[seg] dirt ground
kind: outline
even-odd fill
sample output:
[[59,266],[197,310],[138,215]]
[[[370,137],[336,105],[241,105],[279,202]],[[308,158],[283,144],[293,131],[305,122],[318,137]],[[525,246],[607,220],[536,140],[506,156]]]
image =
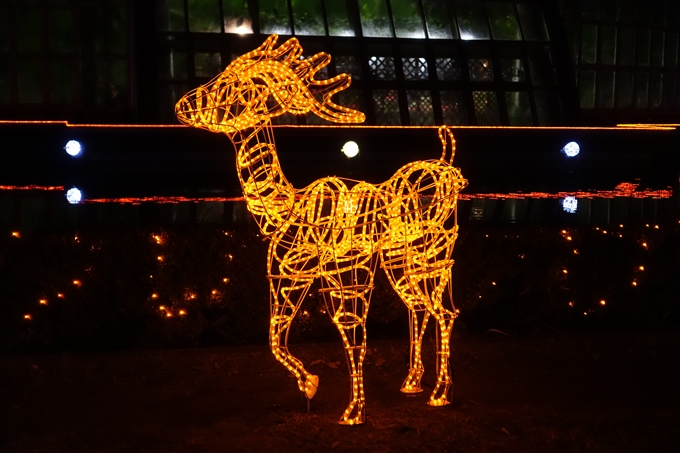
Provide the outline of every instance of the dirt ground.
[[492,332],[480,337],[454,338],[455,389],[453,405],[434,409],[425,404],[434,379],[432,346],[426,364],[425,393],[409,398],[398,391],[407,369],[407,341],[372,342],[365,371],[368,417],[365,426],[347,427],[336,424],[349,399],[349,378],[340,343],[294,345],[291,349],[320,377],[320,387],[307,412],[307,403],[286,370],[275,361],[266,346],[208,349],[0,356],[0,452],[302,452],[307,451],[460,452],[651,452],[680,451],[680,333],[563,334],[544,329],[536,335],[519,339]]

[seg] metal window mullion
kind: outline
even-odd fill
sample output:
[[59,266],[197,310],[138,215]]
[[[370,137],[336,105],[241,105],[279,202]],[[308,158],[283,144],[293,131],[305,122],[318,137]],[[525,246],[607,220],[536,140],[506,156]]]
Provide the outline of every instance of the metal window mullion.
[[536,87],[533,82],[530,67],[530,63],[528,58],[527,45],[526,41],[523,41],[520,47],[520,55],[523,63],[524,71],[525,83],[528,89],[529,98],[533,124],[538,125],[540,124],[538,114],[537,106],[535,98]]
[[387,10],[387,14],[391,25],[392,33],[392,38],[396,38],[396,28],[394,22],[394,18],[392,12],[391,4],[390,0],[384,0],[386,5]]
[[253,31],[253,34],[257,35],[261,34],[259,20],[259,6],[257,0],[248,0],[248,10],[250,14],[251,18],[251,22]]
[[292,8],[291,1],[292,0],[286,0],[287,7],[288,11],[289,22],[291,31],[291,35],[295,36],[296,34],[295,26]]

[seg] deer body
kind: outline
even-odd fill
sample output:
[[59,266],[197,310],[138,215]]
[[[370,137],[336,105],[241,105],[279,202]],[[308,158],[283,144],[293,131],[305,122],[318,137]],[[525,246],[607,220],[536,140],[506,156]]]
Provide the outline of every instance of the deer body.
[[340,122],[363,121],[363,114],[332,103],[331,96],[349,85],[351,79],[345,74],[323,81],[314,80],[313,75],[331,59],[325,54],[318,54],[305,60],[299,59],[302,49],[294,38],[274,49],[277,37],[273,34],[261,47],[233,61],[225,71],[208,84],[188,93],[176,106],[177,117],[186,124],[226,134],[235,146],[237,171],[247,205],[261,231],[269,240],[267,268],[271,296],[270,341],[273,354],[297,379],[299,389],[311,400],[320,383],[287,348],[288,330],[313,282],[319,280],[328,311],[341,334],[347,355],[352,384],[350,403],[340,419],[340,424],[359,424],[365,422],[365,401],[362,366],[366,350],[365,328],[374,276],[378,265],[385,271],[392,286],[408,307],[411,319],[411,367],[401,390],[405,393],[419,393],[424,370],[421,359],[422,337],[431,315],[437,320],[439,356],[437,383],[428,403],[437,406],[447,404],[452,382],[449,370],[449,339],[456,312],[443,304],[443,295],[450,287],[451,255],[458,227],[444,228],[444,222],[454,213],[458,193],[467,183],[451,164],[456,149],[452,134],[445,127],[438,130],[444,149],[439,160],[413,162],[399,169],[391,179],[379,185],[333,177],[323,178],[298,191],[286,179],[279,164],[270,118],[284,112],[301,113],[313,112],[323,118]]

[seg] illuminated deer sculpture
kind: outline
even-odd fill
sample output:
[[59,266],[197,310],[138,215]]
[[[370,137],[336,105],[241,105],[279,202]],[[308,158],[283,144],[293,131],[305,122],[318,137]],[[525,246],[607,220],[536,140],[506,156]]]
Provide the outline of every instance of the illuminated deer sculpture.
[[[437,382],[427,404],[438,406],[448,404],[452,383],[449,367],[449,339],[456,314],[450,295],[451,257],[458,226],[445,227],[444,223],[454,214],[458,193],[467,183],[458,169],[450,166],[456,149],[453,136],[447,128],[438,129],[443,149],[441,159],[408,163],[386,182],[377,185],[334,177],[323,178],[298,191],[286,179],[279,164],[270,119],[284,113],[303,114],[311,112],[328,121],[348,123],[365,121],[362,113],[334,104],[332,96],[350,85],[351,77],[345,73],[326,80],[315,80],[314,75],[330,62],[330,55],[322,53],[301,60],[302,49],[295,37],[276,48],[277,36],[273,34],[257,49],[236,59],[212,81],[186,94],[176,105],[176,114],[182,123],[227,135],[236,147],[236,165],[247,206],[269,243],[267,269],[271,296],[270,341],[273,354],[297,379],[299,388],[309,400],[315,395],[319,382],[287,348],[289,328],[313,282],[317,280],[329,312],[342,337],[347,356],[351,379],[351,401],[340,419],[340,424],[359,424],[365,422],[365,400],[363,384],[363,363],[366,351],[366,323],[375,272],[378,265],[385,271],[391,284],[409,309],[411,333],[411,362],[408,374],[401,388],[403,393],[420,393],[424,369],[421,357],[421,341],[430,316],[436,319],[438,344]],[[445,292],[449,295],[450,309],[443,302]]]

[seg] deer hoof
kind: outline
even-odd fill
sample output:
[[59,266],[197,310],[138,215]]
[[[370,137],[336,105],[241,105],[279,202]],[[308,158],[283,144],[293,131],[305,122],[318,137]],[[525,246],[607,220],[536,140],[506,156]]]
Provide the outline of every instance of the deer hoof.
[[315,395],[317,391],[319,383],[319,377],[316,375],[309,375],[305,382],[305,388],[304,392],[307,399],[312,399]]

